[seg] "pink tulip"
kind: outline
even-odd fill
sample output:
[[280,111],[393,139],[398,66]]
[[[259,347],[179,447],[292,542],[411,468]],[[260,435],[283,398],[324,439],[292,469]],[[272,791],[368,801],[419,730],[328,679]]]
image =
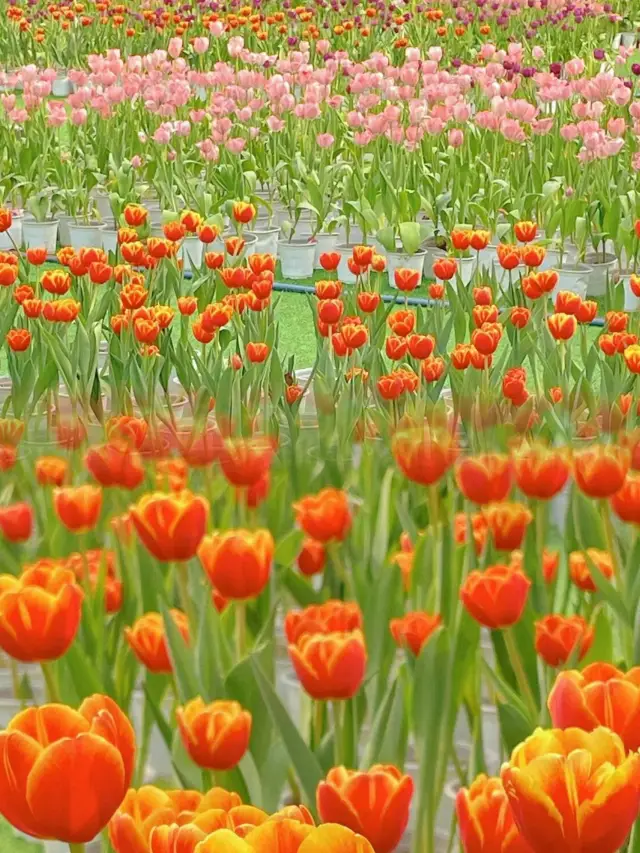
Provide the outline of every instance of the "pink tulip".
[[193,44],[193,49],[196,54],[201,55],[206,53],[209,47],[209,39],[203,36],[195,37]]
[[216,21],[209,24],[209,30],[212,35],[217,38],[223,35],[224,31],[224,25],[222,21]]
[[168,49],[168,53],[173,59],[177,59],[180,55],[182,51],[183,47],[183,42],[181,37],[174,37],[169,40]]
[[457,128],[454,128],[449,131],[448,136],[448,144],[454,148],[458,148],[462,146],[464,141],[464,134],[462,130]]
[[334,144],[334,137],[329,133],[324,133],[316,135],[316,141],[319,147],[324,149],[329,148]]
[[225,147],[230,153],[235,154],[240,154],[246,145],[246,140],[241,137],[235,137],[228,139],[225,143]]

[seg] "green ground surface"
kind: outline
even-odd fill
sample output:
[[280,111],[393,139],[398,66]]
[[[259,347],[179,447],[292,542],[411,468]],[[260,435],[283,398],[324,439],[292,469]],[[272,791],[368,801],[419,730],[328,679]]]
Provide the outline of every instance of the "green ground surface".
[[33,844],[16,837],[11,827],[0,819],[0,850],[3,853],[35,853],[42,849],[41,845],[34,843]]

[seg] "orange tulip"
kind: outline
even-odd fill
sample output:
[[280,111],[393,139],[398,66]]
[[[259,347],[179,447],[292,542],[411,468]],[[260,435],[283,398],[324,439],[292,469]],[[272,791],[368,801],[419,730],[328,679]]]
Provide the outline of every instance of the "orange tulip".
[[485,627],[493,629],[509,627],[519,621],[525,607],[531,582],[522,571],[503,565],[494,565],[483,571],[477,570],[471,572],[464,581],[460,590],[460,599],[467,610],[474,619]]
[[357,246],[354,246],[352,252],[352,256],[354,263],[364,271],[372,262],[374,251],[372,247],[361,245]]
[[473,235],[473,231],[469,229],[458,228],[453,230],[450,235],[450,237],[453,248],[459,251],[465,251],[470,247]]
[[290,643],[288,649],[293,666],[304,690],[313,698],[319,700],[335,700],[352,698],[359,690],[365,675],[367,659],[363,635],[359,629],[351,632],[323,634],[304,634],[298,637],[296,643]]
[[367,771],[348,770],[344,767],[336,767],[329,771],[325,781],[320,783],[317,790],[317,806],[322,822],[340,824],[367,838],[377,853],[391,853],[398,845],[408,824],[410,806],[414,787],[412,778],[391,765],[375,765]]
[[535,647],[538,654],[549,666],[557,667],[566,663],[573,654],[578,653],[578,660],[582,660],[589,650],[593,642],[594,636],[594,630],[584,618],[578,615],[566,617],[558,614],[551,614],[535,622]]
[[512,270],[519,266],[521,257],[519,246],[514,244],[499,243],[496,249],[499,265],[506,270]]
[[584,591],[594,592],[598,588],[591,572],[591,563],[595,564],[598,570],[608,579],[612,578],[614,573],[611,555],[606,552],[593,548],[588,548],[586,552],[578,551],[571,552],[569,556],[569,574],[574,584]]
[[262,592],[269,580],[274,556],[275,544],[271,533],[265,529],[248,530],[242,529],[233,529],[211,533],[203,538],[198,549],[199,559],[211,583],[223,597],[233,600],[245,600],[257,597]]
[[520,221],[514,224],[514,235],[519,242],[526,243],[532,242],[536,239],[537,233],[537,224],[531,221]]
[[513,469],[517,486],[528,497],[544,500],[549,500],[561,491],[567,481],[569,474],[569,465],[566,453],[562,451],[540,443],[534,444],[523,443],[512,455]]
[[629,523],[640,525],[640,474],[635,471],[628,472],[628,474],[620,490],[615,493],[610,499],[610,503],[613,510],[620,519]]
[[620,737],[603,727],[589,733],[577,728],[565,729],[537,730],[513,751],[510,762],[502,767],[501,775],[517,827],[536,853],[551,851],[571,851],[575,853],[614,853],[621,848],[637,816],[640,805],[640,755],[634,754],[627,757]]
[[528,525],[533,519],[531,511],[521,503],[504,501],[490,504],[483,508],[483,514],[486,520],[489,531],[492,536],[494,545],[497,550],[512,551],[520,548]]
[[16,328],[14,329],[10,329],[6,336],[6,340],[9,347],[13,352],[24,352],[29,348],[32,336],[28,329]]
[[449,257],[435,259],[437,260],[433,262],[432,270],[437,279],[444,281],[451,280],[456,275],[458,267],[456,259]]
[[18,714],[0,734],[0,812],[16,829],[38,838],[51,838],[73,844],[83,844],[93,839],[107,824],[122,801],[130,784],[135,758],[135,736],[129,721],[113,700],[105,696],[96,695],[85,700],[77,712],[64,705],[46,705],[39,708],[32,707]]
[[192,759],[199,767],[215,770],[228,770],[236,766],[248,749],[252,723],[251,714],[234,701],[215,701],[206,706],[202,698],[198,697],[185,706],[176,708],[176,718],[184,746]]
[[355,602],[344,602],[336,600],[330,600],[322,604],[309,606],[302,610],[291,610],[286,613],[284,624],[284,630],[288,642],[295,644],[305,634],[320,634],[347,633],[363,628],[363,618],[359,605]]
[[250,487],[262,480],[269,470],[274,450],[272,443],[268,438],[240,438],[227,441],[221,447],[219,457],[220,466],[228,482],[237,487]]
[[605,726],[615,732],[622,740],[628,752],[636,752],[640,747],[640,667],[634,667],[625,673],[610,663],[592,663],[581,672],[574,670],[559,673],[548,698],[548,705],[553,725],[563,729],[574,726],[589,731]]
[[53,503],[56,514],[61,522],[71,531],[78,533],[85,532],[94,528],[98,522],[102,505],[102,490],[99,486],[86,485],[74,487],[60,487],[53,490]]
[[66,653],[74,640],[81,620],[83,594],[72,571],[63,567],[45,568],[36,565],[26,570],[19,578],[8,575],[0,576],[0,647],[13,658],[27,662],[38,662],[56,660]]
[[293,507],[297,522],[307,536],[325,544],[334,541],[341,541],[345,539],[351,526],[352,518],[347,496],[344,491],[333,488],[326,488],[314,495],[309,495],[294,503]]
[[[173,670],[166,639],[164,621],[159,613],[149,612],[140,617],[132,626],[124,629],[125,637],[138,660],[152,673],[170,674]],[[189,626],[186,615],[182,611],[171,609],[170,614],[184,641],[188,645],[190,641]]]
[[531,849],[520,833],[514,821],[506,793],[499,778],[490,778],[481,773],[473,782],[469,788],[461,788],[456,795],[456,810],[463,849],[465,853],[532,853]]
[[260,342],[248,342],[245,349],[247,357],[251,363],[263,363],[267,358],[271,349],[268,344]]
[[321,280],[315,282],[315,294],[319,300],[335,300],[340,297],[342,290],[342,283],[337,280]]
[[17,502],[0,508],[0,531],[3,537],[9,541],[15,543],[19,543],[27,541],[31,536],[33,528],[33,511],[30,505],[25,502]]
[[584,324],[590,324],[596,316],[598,307],[597,303],[592,300],[583,300],[581,303],[576,312],[576,317],[579,323]]
[[399,648],[408,648],[417,658],[424,646],[442,623],[441,615],[421,612],[409,612],[402,617],[390,620],[390,630],[395,643]]
[[535,268],[541,265],[544,260],[546,253],[544,246],[534,244],[523,246],[520,252],[521,259],[526,266],[530,268]]
[[550,332],[554,339],[563,341],[568,340],[573,336],[576,330],[577,326],[576,318],[574,316],[561,313],[557,313],[547,317],[547,324]]
[[484,504],[505,499],[508,495],[511,488],[512,476],[511,462],[507,455],[496,453],[487,453],[461,459],[457,466],[456,473],[456,481],[461,491],[467,499],[479,504]]
[[486,230],[473,230],[470,242],[470,247],[476,251],[480,251],[486,248],[489,244],[491,237],[491,233]]
[[396,463],[404,475],[409,479],[422,485],[432,485],[441,479],[454,462],[457,454],[457,449],[452,434],[443,430],[434,430],[426,427],[409,429],[396,433],[392,443],[392,450]]
[[298,853],[374,853],[374,849],[369,841],[364,837],[343,826],[335,824],[325,824],[316,828],[302,843],[298,849]]
[[137,488],[142,482],[144,478],[144,472],[139,455],[127,442],[110,442],[110,443],[90,448],[86,453],[85,462],[88,471],[99,484],[104,487],[119,487],[131,490]]
[[285,818],[268,820],[249,832],[246,836],[246,841],[253,853],[297,853],[302,843],[316,828],[312,825],[294,820]]
[[110,418],[106,424],[106,431],[107,437],[110,442],[125,442],[139,450],[142,449],[148,434],[148,424],[143,418],[139,418],[123,415]]
[[157,492],[146,495],[130,508],[130,515],[139,538],[150,553],[157,559],[164,562],[189,560],[195,555],[205,532],[209,509],[209,505],[206,499],[187,490],[167,494]]
[[301,573],[307,577],[310,577],[320,573],[324,570],[326,559],[326,550],[324,544],[308,537],[303,542],[297,558],[297,564]]
[[332,271],[338,268],[341,258],[340,254],[337,252],[325,252],[320,255],[319,261],[322,267],[325,271]]
[[358,308],[364,313],[373,313],[379,306],[381,299],[380,294],[374,291],[360,291],[357,296],[357,300]]
[[0,233],[4,233],[10,229],[12,225],[13,219],[11,210],[3,207],[4,208],[0,208]]
[[406,268],[399,268],[395,270],[394,277],[394,281],[397,288],[403,292],[411,292],[420,284],[421,276],[419,271]]
[[630,454],[627,448],[617,445],[608,445],[596,444],[574,453],[573,458],[573,473],[578,488],[589,497],[598,498],[608,498],[615,494],[623,485],[630,466]]
[[35,465],[35,473],[38,483],[42,485],[49,485],[62,486],[67,476],[68,468],[68,464],[66,460],[59,457],[51,456],[42,456],[37,459]]
[[256,215],[256,207],[252,204],[240,201],[241,202],[234,202],[232,209],[233,218],[239,223],[246,224],[250,222]]

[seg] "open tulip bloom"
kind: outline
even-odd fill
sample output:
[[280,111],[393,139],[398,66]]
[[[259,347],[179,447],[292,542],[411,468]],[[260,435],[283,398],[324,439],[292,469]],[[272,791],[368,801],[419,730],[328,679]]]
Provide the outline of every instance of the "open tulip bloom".
[[[459,846],[464,853],[637,853],[640,849],[640,571],[640,200],[640,49],[637,2],[583,0],[353,4],[343,0],[279,3],[14,0],[0,15],[0,675],[4,718],[0,736],[0,816],[34,841],[123,853],[429,853]],[[2,853],[15,853],[12,838],[0,827]]]

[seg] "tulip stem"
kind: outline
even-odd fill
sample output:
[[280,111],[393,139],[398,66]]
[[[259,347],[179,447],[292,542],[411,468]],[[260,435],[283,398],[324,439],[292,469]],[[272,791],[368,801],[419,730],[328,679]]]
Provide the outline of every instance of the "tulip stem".
[[41,662],[41,667],[46,686],[47,700],[50,703],[58,703],[60,699],[57,682],[52,667],[51,662],[45,662]]
[[521,694],[531,714],[531,722],[536,724],[538,716],[538,707],[528,680],[512,629],[508,628],[503,633],[511,665],[512,665]]
[[242,601],[236,601],[235,621],[236,656],[239,662],[244,656],[246,648],[246,604]]
[[340,701],[335,701],[332,703],[333,709],[334,760],[336,766],[338,767],[344,764],[343,720],[343,707],[344,703]]
[[76,843],[70,842],[69,845],[70,853],[85,853],[85,843]]
[[11,670],[12,687],[15,700],[19,701],[21,710],[25,708],[25,701],[21,689],[19,673],[16,661],[14,658],[9,658],[10,672]]
[[185,562],[178,562],[176,565],[176,577],[180,601],[182,609],[188,619],[191,631],[195,634],[196,630],[196,618],[192,600],[189,593],[188,572],[188,564]]

